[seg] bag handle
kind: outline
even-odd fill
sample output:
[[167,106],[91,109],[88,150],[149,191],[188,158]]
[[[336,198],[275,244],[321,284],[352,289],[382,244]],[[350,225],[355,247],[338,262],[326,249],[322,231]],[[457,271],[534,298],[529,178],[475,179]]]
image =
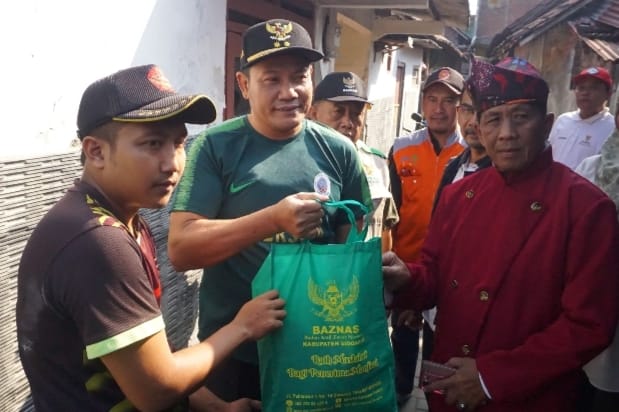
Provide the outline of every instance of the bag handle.
[[[327,201],[321,202],[324,207],[333,207],[344,211],[351,226],[346,242],[347,243],[353,243],[359,241],[364,241],[366,237],[368,229],[368,220],[366,217],[370,210],[363,204],[355,200],[341,200],[339,201]],[[358,207],[364,213],[363,224],[363,228],[360,230],[357,229],[357,222],[354,213],[351,209],[350,207]]]

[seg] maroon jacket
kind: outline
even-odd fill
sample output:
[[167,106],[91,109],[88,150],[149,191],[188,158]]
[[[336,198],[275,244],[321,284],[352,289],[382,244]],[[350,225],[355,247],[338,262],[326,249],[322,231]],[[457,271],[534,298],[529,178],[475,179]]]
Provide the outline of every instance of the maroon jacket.
[[[527,171],[508,181],[494,168],[485,169],[446,187],[440,199],[423,248],[421,264],[409,264],[412,282],[410,288],[396,295],[395,306],[423,309],[436,305],[438,309],[433,360],[444,363],[452,357],[471,357],[476,359],[478,368],[492,399],[481,411],[567,412],[573,410],[578,376],[581,367],[610,343],[617,320],[619,292],[619,232],[614,204],[597,188],[564,166],[552,161],[551,150],[546,150]],[[455,407],[447,407],[441,397],[432,395],[430,401],[432,412],[455,411]]]

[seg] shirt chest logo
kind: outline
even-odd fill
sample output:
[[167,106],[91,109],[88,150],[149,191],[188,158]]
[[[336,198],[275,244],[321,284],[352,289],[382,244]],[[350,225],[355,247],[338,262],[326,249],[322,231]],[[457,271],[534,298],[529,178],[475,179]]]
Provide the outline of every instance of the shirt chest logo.
[[235,194],[242,191],[256,182],[256,180],[251,180],[241,183],[231,183],[230,186],[229,190],[231,194]]
[[579,144],[585,146],[591,146],[592,135],[588,135],[586,136],[585,136],[584,140],[580,141]]
[[328,175],[324,172],[320,172],[314,177],[314,181],[313,183],[315,192],[321,195],[329,196],[331,193],[331,182]]

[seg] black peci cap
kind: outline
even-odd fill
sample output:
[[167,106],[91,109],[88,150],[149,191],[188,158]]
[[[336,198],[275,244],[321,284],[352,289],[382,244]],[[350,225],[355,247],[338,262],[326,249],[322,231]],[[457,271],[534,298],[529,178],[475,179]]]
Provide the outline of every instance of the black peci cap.
[[216,119],[216,110],[212,101],[205,95],[181,95],[176,93],[158,66],[154,65],[143,65],[122,70],[96,81],[86,88],[82,96],[78,112],[77,124],[78,128],[78,136],[80,140],[93,130],[109,121],[141,123],[159,121],[179,116],[185,123],[206,124]]
[[323,54],[313,48],[311,37],[304,27],[297,23],[289,20],[281,19],[274,19],[256,24],[250,27],[243,33],[242,44],[242,50],[240,58],[242,70],[262,60],[267,57],[282,53],[295,53],[306,57],[309,62],[313,62],[324,58]]
[[334,72],[326,75],[320,83],[316,87],[314,93],[314,101],[327,100],[336,102],[355,101],[369,103],[365,86],[363,81],[359,76],[352,72]]

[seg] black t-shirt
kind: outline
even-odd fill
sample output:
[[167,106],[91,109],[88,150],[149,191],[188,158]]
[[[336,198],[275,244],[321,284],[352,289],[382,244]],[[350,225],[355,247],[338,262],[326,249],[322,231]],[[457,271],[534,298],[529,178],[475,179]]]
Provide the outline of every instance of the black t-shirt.
[[159,273],[156,265],[154,241],[144,221],[138,220],[135,229],[139,235],[136,240],[117,218],[101,194],[84,182],[78,182],[40,221],[29,240],[23,253],[18,274],[17,330],[20,357],[29,382],[35,407],[38,412],[65,410],[107,411],[122,403],[122,410],[133,410],[130,404],[99,358],[152,335],[164,329],[164,322],[159,308],[158,297],[160,292]]

